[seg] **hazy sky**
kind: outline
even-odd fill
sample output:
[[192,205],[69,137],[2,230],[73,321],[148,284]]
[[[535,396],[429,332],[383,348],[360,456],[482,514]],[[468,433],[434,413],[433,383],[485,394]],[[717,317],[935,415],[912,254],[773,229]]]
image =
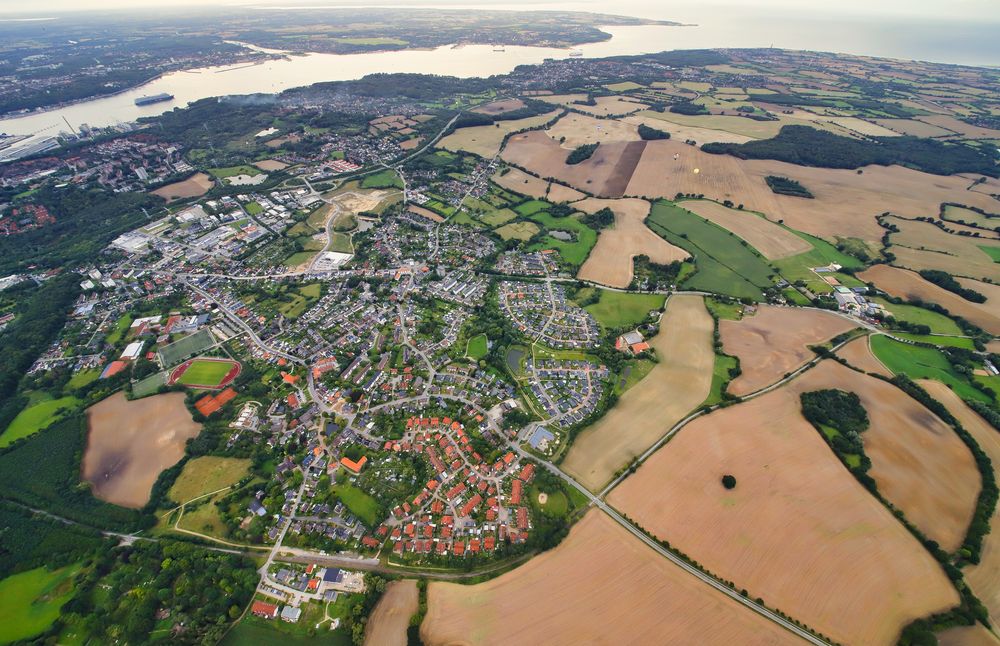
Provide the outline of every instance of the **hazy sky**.
[[[538,8],[542,5],[546,8],[587,9],[612,13],[650,15],[654,13],[668,17],[672,7],[686,16],[702,7],[706,10],[722,5],[738,6],[743,9],[759,8],[763,11],[778,9],[793,10],[799,13],[814,11],[824,15],[835,14],[859,15],[872,14],[896,14],[901,16],[982,19],[989,21],[1000,21],[1000,1],[996,0],[729,0],[620,0],[611,4],[605,0],[545,0],[541,3],[536,0],[503,0],[495,5],[507,8],[521,4],[525,9]],[[158,7],[263,5],[268,6],[314,4],[311,0],[155,0],[0,0],[0,13],[25,15],[78,10],[147,8]],[[341,4],[370,6],[385,5],[434,5],[463,4],[491,5],[495,3],[471,0],[388,0],[346,1],[331,0],[322,3],[329,6]]]

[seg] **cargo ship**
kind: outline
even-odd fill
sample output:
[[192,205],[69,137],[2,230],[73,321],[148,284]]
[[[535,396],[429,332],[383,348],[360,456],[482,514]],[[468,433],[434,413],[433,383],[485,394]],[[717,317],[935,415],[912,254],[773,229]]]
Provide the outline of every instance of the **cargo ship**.
[[154,95],[140,97],[134,100],[135,106],[142,106],[160,102],[172,100],[174,96],[167,93],[161,93]]

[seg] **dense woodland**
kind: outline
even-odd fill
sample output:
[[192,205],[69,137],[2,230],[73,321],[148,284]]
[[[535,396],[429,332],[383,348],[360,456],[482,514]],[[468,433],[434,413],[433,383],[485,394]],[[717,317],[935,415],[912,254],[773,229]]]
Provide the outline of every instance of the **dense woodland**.
[[986,297],[979,292],[964,287],[948,273],[940,270],[934,270],[926,269],[919,271],[920,276],[944,289],[952,292],[971,302],[982,303],[986,302]]
[[836,135],[807,126],[787,125],[774,138],[747,142],[743,144],[725,143],[709,143],[702,146],[703,151],[715,154],[730,154],[743,159],[772,159],[805,166],[852,169],[870,165],[902,165],[933,174],[944,175],[967,172],[997,177],[1000,173],[1000,168],[989,154],[982,150],[963,144],[944,143],[936,140],[906,136],[894,137],[876,137],[869,140],[859,140]]

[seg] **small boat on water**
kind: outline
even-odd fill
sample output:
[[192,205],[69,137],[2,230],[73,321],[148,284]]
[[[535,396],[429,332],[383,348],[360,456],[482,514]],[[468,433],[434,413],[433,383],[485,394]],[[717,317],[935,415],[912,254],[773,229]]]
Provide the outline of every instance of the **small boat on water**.
[[574,50],[570,51],[569,56],[572,57],[581,57],[583,56],[583,52],[581,50],[577,49],[578,50]]
[[495,52],[505,52],[505,46],[503,45],[494,45],[493,50]]
[[163,93],[140,97],[134,100],[134,104],[137,106],[143,106],[160,102],[167,101],[174,99],[173,94]]

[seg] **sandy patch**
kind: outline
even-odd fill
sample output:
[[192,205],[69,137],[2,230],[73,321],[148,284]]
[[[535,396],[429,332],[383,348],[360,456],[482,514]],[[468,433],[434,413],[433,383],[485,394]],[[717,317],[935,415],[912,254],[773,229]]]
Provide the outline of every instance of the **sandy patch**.
[[[723,578],[838,641],[853,644],[892,644],[909,621],[953,606],[959,598],[941,568],[906,529],[845,470],[816,430],[801,417],[798,390],[785,387],[744,403],[722,409],[691,423],[609,496],[610,503]],[[738,484],[728,491],[719,482],[723,474],[734,474]]]
[[419,593],[416,580],[406,579],[389,583],[367,622],[364,642],[364,646],[407,646],[407,630],[410,618],[418,611]]
[[684,250],[672,245],[646,227],[644,221],[650,210],[649,202],[638,199],[607,200],[595,198],[589,198],[572,205],[582,211],[592,213],[608,206],[615,214],[615,223],[613,227],[602,230],[595,246],[578,272],[578,277],[614,287],[625,288],[631,283],[634,269],[633,260],[637,255],[647,255],[654,263],[666,264],[688,258],[689,254]]
[[762,255],[771,260],[789,257],[810,251],[813,246],[805,240],[765,218],[744,210],[732,209],[718,203],[704,200],[689,200],[678,203],[682,207],[732,232],[758,250]]
[[167,199],[167,203],[180,199],[202,196],[211,189],[214,185],[212,178],[207,173],[197,173],[182,181],[166,185],[155,190],[151,193]]
[[87,444],[82,461],[82,479],[90,484],[96,498],[125,507],[140,508],[148,501],[152,487],[161,471],[175,464],[183,457],[187,440],[197,436],[202,426],[194,421],[184,404],[184,393],[178,392],[161,394],[129,402],[120,391],[87,409],[89,431]]
[[543,644],[554,646],[589,644],[748,644],[798,644],[796,637],[714,590],[661,557],[598,510],[591,510],[571,531],[562,544],[496,579],[472,586],[434,582],[429,585],[427,615],[421,627],[421,637],[428,646]]
[[660,360],[648,375],[622,395],[616,405],[599,420],[578,435],[561,466],[584,486],[596,491],[610,480],[616,471],[654,443],[676,423],[705,400],[710,390],[714,360],[712,341],[714,324],[700,296],[674,295],[668,301],[659,334],[649,341]]
[[760,305],[756,314],[752,316],[745,316],[739,321],[723,319],[719,323],[719,329],[725,353],[740,358],[741,375],[729,383],[728,391],[737,396],[742,396],[777,382],[786,374],[795,370],[816,356],[807,346],[822,343],[857,326],[843,317],[825,311],[766,305]]
[[909,300],[918,299],[940,305],[952,313],[968,320],[994,335],[1000,335],[1000,310],[996,307],[1000,300],[1000,294],[994,299],[990,299],[990,295],[983,292],[987,299],[986,303],[979,304],[968,301],[923,279],[917,274],[911,271],[882,264],[878,264],[858,274],[859,278],[867,282],[872,282],[879,288],[894,296]]
[[855,339],[843,346],[836,354],[845,360],[852,366],[860,370],[870,373],[879,374],[891,378],[893,374],[872,352],[870,348],[870,337],[866,335]]

